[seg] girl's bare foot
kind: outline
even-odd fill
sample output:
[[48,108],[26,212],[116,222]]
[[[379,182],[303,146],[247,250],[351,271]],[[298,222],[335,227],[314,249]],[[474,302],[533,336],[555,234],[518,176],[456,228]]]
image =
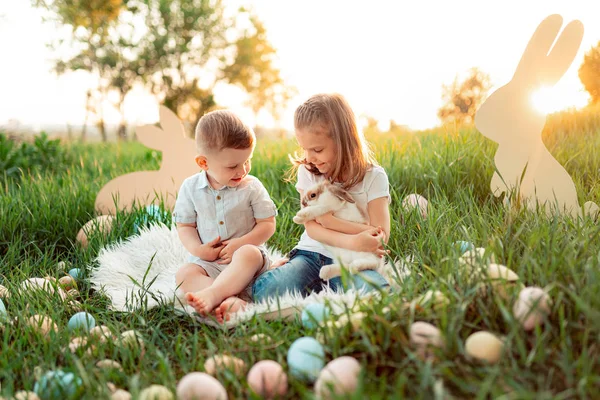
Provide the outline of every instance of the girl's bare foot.
[[209,314],[219,303],[221,299],[211,287],[204,289],[197,292],[190,292],[186,293],[185,298],[189,305],[193,307],[198,314],[205,316]]
[[229,321],[232,314],[240,310],[246,309],[247,302],[241,299],[236,296],[231,296],[223,301],[220,305],[216,307],[215,312],[216,318],[219,323],[223,323],[225,321]]

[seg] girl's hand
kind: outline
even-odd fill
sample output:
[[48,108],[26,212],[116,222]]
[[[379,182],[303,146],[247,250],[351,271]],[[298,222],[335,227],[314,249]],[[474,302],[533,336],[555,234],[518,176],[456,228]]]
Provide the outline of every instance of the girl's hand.
[[223,243],[220,241],[220,235],[213,240],[213,241],[200,245],[194,255],[206,261],[215,261],[219,256],[221,252],[224,247]]
[[385,240],[385,234],[381,227],[374,228],[369,229],[357,234],[352,237],[352,245],[351,249],[356,251],[373,253],[381,257],[385,256],[389,252],[383,248],[384,238]]
[[289,261],[289,258],[282,258],[272,263],[270,267],[269,266],[269,270],[274,269],[280,267],[285,264]]
[[315,218],[315,221],[321,225],[322,226],[326,228],[332,220],[334,218],[333,213],[326,213],[328,214],[324,214]]
[[221,242],[225,246],[221,250],[218,256],[219,259],[218,264],[226,264],[230,263],[233,255],[235,251],[243,245],[245,244],[238,239],[231,239]]

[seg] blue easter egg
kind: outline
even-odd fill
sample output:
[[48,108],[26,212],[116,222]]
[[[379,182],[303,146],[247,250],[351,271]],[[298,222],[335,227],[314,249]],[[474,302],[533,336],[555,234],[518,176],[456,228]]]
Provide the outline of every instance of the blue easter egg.
[[137,233],[139,230],[140,226],[146,225],[151,222],[156,221],[163,222],[164,217],[163,212],[159,206],[152,204],[147,206],[141,214],[137,216],[134,222],[134,231]]
[[0,298],[0,319],[6,319],[7,315],[7,311],[4,303]]
[[310,329],[314,328],[318,325],[325,319],[329,316],[329,309],[320,303],[310,303],[303,309],[301,317],[302,325],[306,328]]
[[96,323],[94,317],[90,314],[86,312],[78,312],[71,317],[68,322],[68,328],[70,331],[77,330],[84,330],[88,331],[95,327]]
[[473,244],[471,242],[465,241],[456,241],[455,243],[454,241],[454,246],[458,246],[459,248],[460,253],[462,254],[469,250],[471,250],[475,248]]
[[314,382],[323,368],[325,355],[322,345],[318,341],[311,337],[302,337],[293,342],[288,351],[287,356],[287,361],[289,369],[291,375],[298,379],[310,382]]
[[68,274],[74,278],[76,280],[81,278],[82,277],[82,273],[80,269],[78,268],[73,268],[68,271]]
[[65,372],[60,370],[46,372],[34,385],[34,392],[43,400],[73,399],[79,397],[79,390],[82,385],[82,379],[69,372]]

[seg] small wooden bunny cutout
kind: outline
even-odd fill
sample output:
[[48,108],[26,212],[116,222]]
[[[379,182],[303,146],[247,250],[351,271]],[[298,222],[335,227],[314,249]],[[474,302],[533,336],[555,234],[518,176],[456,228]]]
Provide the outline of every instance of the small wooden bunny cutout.
[[161,128],[151,125],[139,126],[136,132],[140,142],[146,146],[162,152],[162,162],[159,171],[142,171],[125,174],[110,181],[101,189],[96,198],[95,207],[100,214],[115,214],[117,209],[122,210],[130,209],[135,203],[142,206],[151,204],[155,201],[163,201],[166,209],[172,209],[175,203],[177,193],[184,179],[198,172],[198,167],[194,160],[196,155],[195,140],[186,137],[183,125],[176,115],[166,107],[160,106],[160,122]]
[[[517,190],[518,200],[523,200],[529,209],[536,209],[537,204],[543,207],[548,214],[558,211],[567,213],[574,217],[583,214],[578,202],[575,185],[567,172],[556,160],[544,145],[541,134],[545,124],[546,116],[534,110],[531,100],[531,94],[543,86],[552,86],[556,84],[572,63],[580,46],[583,36],[583,24],[577,20],[572,21],[566,26],[552,47],[563,22],[561,15],[551,15],[542,21],[531,38],[524,52],[511,81],[490,95],[477,112],[475,122],[477,129],[485,136],[499,144],[494,160],[497,170],[491,179],[491,191],[497,196]],[[597,213],[598,207],[593,202],[588,202],[583,206],[586,213]]]

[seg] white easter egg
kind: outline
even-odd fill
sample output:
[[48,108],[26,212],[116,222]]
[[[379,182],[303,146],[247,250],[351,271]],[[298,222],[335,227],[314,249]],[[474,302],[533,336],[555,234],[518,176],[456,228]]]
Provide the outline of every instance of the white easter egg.
[[184,376],[179,382],[177,386],[176,392],[178,400],[227,400],[228,398],[226,390],[218,380],[208,374],[199,372],[193,372]]
[[416,348],[418,355],[424,358],[430,355],[429,350],[432,347],[444,349],[445,343],[442,335],[439,329],[432,324],[421,321],[415,321],[410,328],[410,343]]
[[125,347],[131,350],[139,350],[142,354],[144,351],[144,342],[140,333],[134,330],[129,330],[121,333],[120,340],[121,346]]
[[266,342],[270,340],[268,336],[262,333],[257,334],[253,335],[250,337],[250,341],[256,342],[259,343]]
[[122,368],[121,364],[116,361],[109,359],[104,359],[102,360],[101,360],[96,363],[96,367],[107,370],[112,369],[122,370]]
[[9,299],[10,297],[10,293],[8,289],[5,286],[1,285],[0,286],[0,299]]
[[111,231],[115,218],[114,216],[108,215],[101,215],[89,221],[81,228],[76,237],[76,240],[80,243],[83,248],[87,247],[88,243],[88,237],[97,232],[106,235]]
[[151,385],[140,392],[138,399],[141,400],[174,400],[174,396],[170,390],[164,386],[160,385]]
[[497,362],[500,358],[504,347],[504,343],[494,335],[492,333],[484,331],[480,331],[472,334],[468,337],[465,343],[465,350],[467,355],[476,359],[492,363]]
[[244,361],[236,357],[227,355],[215,355],[208,359],[204,364],[205,372],[213,376],[217,374],[218,371],[226,369],[232,370],[237,376],[243,376],[246,370],[246,366]]
[[428,208],[428,201],[424,197],[417,194],[410,194],[405,197],[402,203],[402,207],[406,210],[409,211],[415,208],[418,208],[419,212],[423,218],[427,218]]
[[131,394],[127,391],[122,389],[117,389],[112,393],[111,398],[111,400],[131,400],[132,398]]
[[287,376],[280,364],[271,360],[262,360],[255,364],[250,370],[247,376],[247,382],[251,389],[263,398],[270,399],[277,397],[283,397],[287,393],[288,387],[288,381]]
[[518,298],[513,307],[513,313],[516,319],[520,321],[524,329],[528,331],[533,330],[536,326],[541,324],[546,316],[550,313],[550,308],[551,300],[549,296],[542,288],[536,287],[525,287],[519,294]]
[[449,304],[449,300],[441,291],[437,290],[428,290],[423,294],[416,298],[411,302],[413,306],[426,307],[430,306],[436,309],[442,308]]
[[28,319],[28,325],[39,333],[43,335],[47,335],[51,332],[58,332],[58,327],[49,316],[38,315],[34,315]]
[[315,392],[318,399],[329,399],[335,396],[351,397],[355,391],[358,383],[358,378],[360,374],[361,367],[357,360],[352,357],[346,356],[342,356],[330,361],[321,371],[315,385]]
[[34,392],[28,391],[17,391],[14,396],[14,400],[40,400],[39,396]]
[[29,278],[21,283],[21,289],[27,292],[44,291],[50,294],[54,294],[56,292],[63,300],[66,299],[66,293],[62,289],[57,291],[55,289],[52,282],[48,280],[41,278]]

